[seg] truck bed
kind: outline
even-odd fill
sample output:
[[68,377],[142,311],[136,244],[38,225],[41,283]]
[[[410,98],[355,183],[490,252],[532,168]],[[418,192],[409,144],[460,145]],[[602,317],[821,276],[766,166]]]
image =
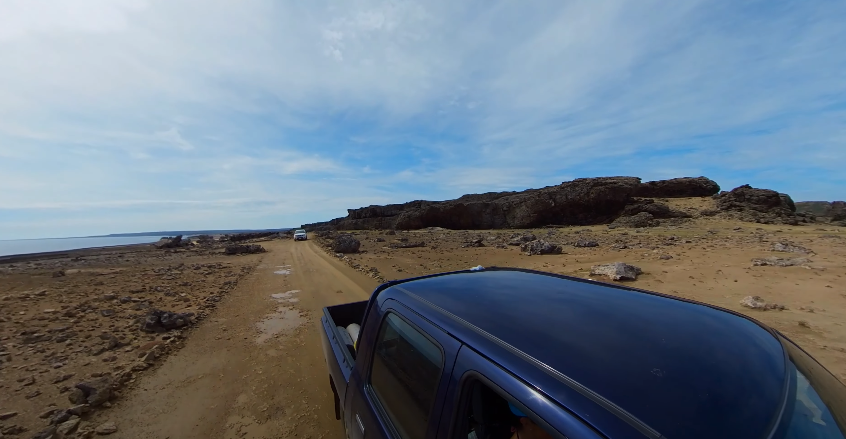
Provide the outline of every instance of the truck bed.
[[[323,330],[322,337],[324,353],[334,389],[340,401],[344,400],[346,389],[355,361],[354,354],[342,340],[344,339],[338,327],[344,328],[353,323],[361,325],[368,305],[368,301],[363,301],[327,307],[323,308],[324,314],[321,323]],[[336,400],[336,417],[339,413],[338,399]]]

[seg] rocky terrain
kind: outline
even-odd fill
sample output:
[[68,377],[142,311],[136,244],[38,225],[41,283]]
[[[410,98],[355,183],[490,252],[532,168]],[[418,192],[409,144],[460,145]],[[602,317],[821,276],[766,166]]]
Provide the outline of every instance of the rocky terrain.
[[[702,211],[719,211],[718,204],[726,197],[736,204],[735,197],[728,192],[721,196],[654,200],[670,210],[691,217],[662,220],[660,224],[611,224],[588,226],[552,226],[527,229],[474,230],[452,230],[434,227],[417,230],[360,230],[319,232],[315,239],[325,250],[353,268],[381,282],[447,271],[467,269],[476,265],[522,267],[608,282],[626,282],[632,286],[713,304],[747,314],[780,330],[808,350],[842,380],[846,381],[846,331],[842,323],[846,318],[846,291],[843,280],[846,275],[846,228],[824,223],[778,224],[780,217],[775,214],[755,219],[774,223],[766,224],[742,221],[737,217],[757,215],[759,211],[730,211],[715,215],[701,215]],[[738,191],[746,197],[747,187]]]
[[[614,224],[625,227],[650,227],[664,223],[675,224],[687,218],[710,216],[764,224],[796,224],[817,222],[816,215],[797,211],[797,207],[789,195],[766,189],[760,189],[745,185],[721,193],[718,184],[705,177],[672,179],[642,183],[637,177],[603,177],[578,179],[554,186],[517,192],[504,192],[466,195],[454,200],[442,201],[413,201],[408,203],[350,209],[347,216],[322,223],[302,225],[309,231],[344,230],[417,230],[429,227],[441,227],[456,230],[477,230],[581,225]],[[671,208],[660,199],[711,197],[716,201],[710,208],[692,212],[682,212]],[[838,212],[823,222],[839,221]]]
[[117,249],[85,250],[35,258],[21,258],[0,264],[0,421],[0,437],[90,437],[95,434],[108,434],[120,427],[103,421],[95,425],[87,421],[93,411],[107,410],[139,376],[157,365],[171,352],[182,347],[195,325],[204,319],[256,264],[256,256],[226,256],[221,249],[227,243],[216,243],[213,239],[200,246],[173,239],[167,245],[122,247]]
[[807,215],[813,215],[821,220],[830,222],[842,226],[846,226],[846,202],[842,201],[835,201],[831,202],[821,201],[808,201],[804,202],[799,202],[795,203],[798,212],[804,213]]

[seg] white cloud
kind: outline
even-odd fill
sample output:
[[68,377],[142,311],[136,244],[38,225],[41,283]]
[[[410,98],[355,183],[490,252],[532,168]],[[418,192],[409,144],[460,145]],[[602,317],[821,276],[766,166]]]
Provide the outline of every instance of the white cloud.
[[[786,4],[653,0],[482,2],[353,0],[348,2],[253,0],[220,3],[200,0],[8,0],[0,3],[0,208],[63,209],[74,204],[103,211],[124,201],[191,200],[208,203],[218,221],[265,221],[277,207],[312,218],[364,203],[453,196],[461,191],[500,190],[560,183],[560,177],[620,174],[659,178],[678,172],[709,175],[726,184],[784,185],[780,189],[818,198],[843,197],[841,172],[846,163],[844,118],[846,54],[846,6],[834,0]],[[213,203],[243,198],[264,206],[254,220]],[[275,203],[285,189],[307,191],[311,196],[308,210]],[[127,218],[125,224],[150,225],[147,216],[175,219],[161,214],[169,209],[154,203]],[[1,234],[16,233],[0,218]],[[199,204],[181,208],[199,213]],[[816,175],[813,186],[805,181],[807,175]]]
[[156,132],[155,137],[159,139],[164,143],[172,145],[181,150],[186,151],[194,150],[194,146],[183,138],[176,127],[172,127],[165,131]]

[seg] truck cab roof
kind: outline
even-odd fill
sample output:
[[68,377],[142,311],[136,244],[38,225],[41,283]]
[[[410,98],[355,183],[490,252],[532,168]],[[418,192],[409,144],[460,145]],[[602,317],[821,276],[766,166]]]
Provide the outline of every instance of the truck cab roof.
[[405,304],[455,337],[478,350],[577,415],[595,424],[604,422],[602,413],[610,413],[651,437],[728,437],[756,437],[763,431],[770,431],[784,405],[789,363],[779,335],[745,316],[707,305],[632,288],[519,269],[488,269],[425,277],[387,284],[377,291],[376,301],[394,299]]

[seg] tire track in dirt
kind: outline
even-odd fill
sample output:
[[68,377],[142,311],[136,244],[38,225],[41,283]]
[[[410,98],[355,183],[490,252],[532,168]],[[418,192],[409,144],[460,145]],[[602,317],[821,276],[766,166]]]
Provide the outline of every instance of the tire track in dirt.
[[[334,419],[333,403],[319,337],[319,320],[324,306],[366,299],[376,285],[375,281],[333,259],[310,242],[276,241],[265,244],[268,250],[257,269],[239,284],[213,314],[196,329],[182,349],[149,374],[142,377],[131,390],[108,411],[97,414],[95,422],[114,421],[120,430],[111,437],[122,438],[190,439],[195,438],[264,438],[295,437],[299,439],[343,438],[342,424]],[[290,329],[291,320],[299,321],[299,326]]]

